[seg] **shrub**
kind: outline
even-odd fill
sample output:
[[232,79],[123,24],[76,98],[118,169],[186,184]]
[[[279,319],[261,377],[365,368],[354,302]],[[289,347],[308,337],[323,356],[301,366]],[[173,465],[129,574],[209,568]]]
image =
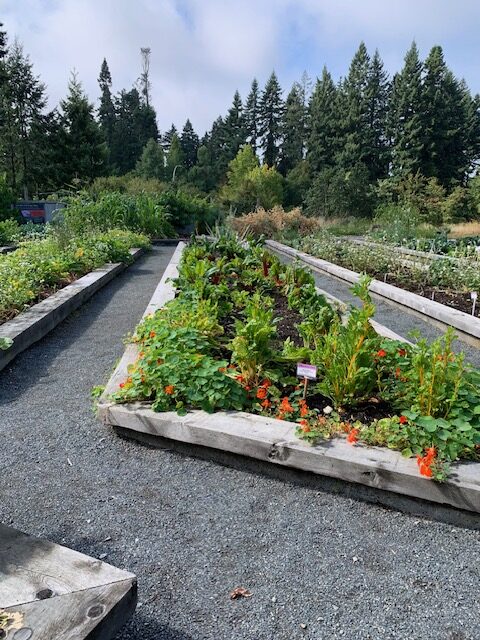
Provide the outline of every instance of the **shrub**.
[[17,240],[19,233],[20,225],[14,220],[5,220],[0,222],[0,245],[8,245],[13,244]]
[[230,218],[229,223],[238,234],[242,235],[248,232],[258,237],[263,235],[270,238],[281,234],[283,238],[290,235],[295,236],[304,236],[315,232],[319,227],[319,223],[313,218],[309,218],[303,215],[300,208],[296,208],[286,213],[281,206],[277,206],[268,211],[262,208],[237,218]]
[[135,196],[116,192],[104,192],[96,200],[83,194],[71,199],[66,208],[61,211],[61,217],[66,225],[75,232],[80,233],[86,228],[95,229],[104,231],[115,228],[124,229],[146,234],[153,238],[162,238],[176,236],[169,220],[170,216],[160,202],[158,196],[154,196],[144,193]]
[[14,201],[13,195],[11,190],[7,183],[6,174],[0,174],[0,221],[9,219],[17,217],[17,212],[13,210],[11,206]]

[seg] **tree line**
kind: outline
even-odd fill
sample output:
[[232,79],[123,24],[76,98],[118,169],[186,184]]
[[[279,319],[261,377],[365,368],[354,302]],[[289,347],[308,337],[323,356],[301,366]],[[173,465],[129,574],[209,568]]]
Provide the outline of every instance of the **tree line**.
[[434,46],[423,61],[414,42],[405,56],[403,68],[390,78],[377,50],[371,56],[363,42],[356,51],[346,76],[336,83],[325,66],[314,84],[305,73],[285,95],[274,71],[262,89],[255,78],[244,101],[237,90],[227,114],[218,117],[200,138],[189,119],[180,131],[174,125],[161,135],[151,98],[150,49],[141,49],[141,72],[136,86],[113,95],[109,65],[104,59],[99,74],[99,106],[91,104],[75,74],[71,78],[67,95],[56,109],[47,111],[46,87],[34,73],[33,66],[18,42],[8,46],[6,34],[0,30],[0,169],[15,196],[39,194],[90,181],[99,176],[135,174],[165,182],[173,182],[195,192],[219,198],[239,212],[261,202],[263,196],[290,206],[302,204],[312,213],[370,215],[379,193],[397,199],[404,191],[422,190],[433,198],[463,193],[476,171],[480,155],[480,99],[447,67],[441,46]]

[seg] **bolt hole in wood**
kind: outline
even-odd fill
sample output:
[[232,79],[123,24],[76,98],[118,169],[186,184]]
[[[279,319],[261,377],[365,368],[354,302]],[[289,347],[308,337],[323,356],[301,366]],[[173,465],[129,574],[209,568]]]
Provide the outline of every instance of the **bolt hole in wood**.
[[31,639],[33,635],[33,631],[29,628],[23,627],[25,628],[18,629],[15,633],[13,637],[13,640],[29,640]]
[[91,618],[95,618],[101,616],[105,609],[105,605],[95,605],[91,607],[90,607],[88,611],[87,612],[87,616]]
[[36,594],[37,599],[40,600],[45,600],[50,598],[54,595],[52,590],[47,588],[40,591]]

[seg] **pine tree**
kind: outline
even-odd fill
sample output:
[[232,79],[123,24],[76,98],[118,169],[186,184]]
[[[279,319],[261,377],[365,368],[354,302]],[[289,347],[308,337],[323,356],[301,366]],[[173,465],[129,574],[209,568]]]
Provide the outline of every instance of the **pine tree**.
[[275,73],[273,71],[270,77],[261,96],[259,112],[259,134],[261,138],[261,145],[264,155],[264,162],[269,166],[276,166],[279,156],[283,112],[282,91]]
[[33,73],[33,65],[23,51],[23,47],[15,41],[4,61],[4,71],[7,79],[2,88],[2,113],[1,134],[4,158],[10,185],[14,194],[19,194],[20,188],[24,198],[28,198],[29,191],[35,188],[41,179],[42,167],[38,160],[42,154],[42,147],[45,143],[43,136],[44,118],[43,111],[46,104],[45,87]]
[[69,181],[74,179],[89,180],[104,173],[107,152],[104,138],[99,126],[94,117],[93,113],[94,107],[89,102],[75,73],[73,73],[69,84],[67,97],[61,101],[63,132],[63,148],[65,163],[65,173]]
[[466,121],[464,133],[465,137],[465,170],[464,183],[468,178],[474,171],[477,167],[480,159],[480,96],[476,95],[472,97],[465,82],[462,80],[461,87],[463,94],[463,107]]
[[282,125],[282,138],[281,157],[279,163],[279,170],[284,176],[298,164],[302,161],[304,155],[305,137],[305,116],[306,116],[304,95],[300,83],[294,83],[286,99]]
[[134,169],[137,162],[140,157],[145,146],[149,139],[158,140],[158,132],[155,113],[154,109],[141,101],[139,91],[134,88],[129,91],[122,91],[114,98],[115,114],[115,124],[112,137],[111,156],[111,163],[116,173],[122,175]]
[[225,160],[227,163],[235,157],[239,149],[245,142],[245,128],[242,101],[239,92],[236,90],[232,104],[224,120],[223,133],[224,131],[224,140]]
[[383,67],[383,63],[377,50],[376,50],[370,65],[366,90],[369,141],[367,152],[363,160],[368,169],[372,181],[385,178],[388,173],[390,162],[390,151],[387,130],[388,107],[390,95],[390,84],[388,76]]
[[252,148],[255,154],[257,151],[259,136],[259,88],[258,82],[255,77],[252,83],[250,93],[248,94],[244,109],[245,139]]
[[188,173],[188,181],[201,191],[205,193],[208,193],[214,189],[216,185],[212,169],[212,160],[208,145],[208,137],[202,139],[203,144],[199,146],[197,154],[197,162]]
[[174,124],[172,124],[169,130],[165,132],[161,139],[161,143],[163,147],[165,153],[168,153],[170,146],[172,140],[174,135],[178,135],[178,131]]
[[360,163],[364,164],[368,156],[370,131],[369,130],[368,109],[368,87],[370,71],[370,59],[365,45],[362,41],[352,60],[347,77],[340,86],[339,101],[339,114],[341,130],[341,144],[337,155],[337,159],[340,166],[347,170],[351,169]]
[[316,173],[323,169],[334,165],[340,133],[339,128],[337,102],[337,91],[330,74],[324,66],[321,78],[317,80],[314,90],[310,99],[308,110],[309,133],[307,143],[307,159],[313,173]]
[[100,105],[98,111],[98,115],[101,129],[104,135],[109,151],[111,149],[115,124],[115,109],[111,93],[112,79],[106,59],[104,59],[102,63],[98,82],[101,90]]
[[180,138],[180,142],[184,157],[184,163],[186,168],[189,169],[193,167],[197,161],[197,154],[199,146],[199,137],[195,132],[189,119],[187,119]]
[[389,128],[392,141],[392,172],[398,179],[422,170],[422,160],[425,148],[424,100],[422,82],[422,74],[423,66],[419,58],[418,49],[414,42],[405,57],[405,63],[402,71],[394,76],[389,113]]
[[165,176],[165,160],[163,148],[156,140],[150,139],[145,146],[141,156],[136,165],[135,171],[140,177],[148,179],[154,178],[159,180],[163,180]]
[[427,177],[436,177],[443,186],[448,188],[463,180],[468,164],[465,157],[465,149],[468,144],[465,135],[465,131],[467,124],[467,114],[465,110],[465,97],[461,86],[447,67],[443,56],[443,52],[440,46],[433,46],[424,64],[425,73],[423,91],[425,127],[425,143],[422,156],[422,172]]

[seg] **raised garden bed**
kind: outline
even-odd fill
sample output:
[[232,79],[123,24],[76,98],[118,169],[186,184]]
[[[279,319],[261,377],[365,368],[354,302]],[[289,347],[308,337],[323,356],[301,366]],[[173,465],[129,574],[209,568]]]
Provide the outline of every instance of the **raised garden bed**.
[[[370,286],[372,292],[415,312],[421,315],[424,319],[433,324],[438,324],[444,327],[453,327],[458,333],[460,338],[465,339],[469,342],[476,344],[480,337],[480,319],[454,308],[411,292],[402,287],[398,287],[378,280],[373,280]],[[361,277],[359,273],[322,259],[315,257],[304,252],[275,241],[269,240],[265,243],[272,249],[282,254],[299,260],[315,270],[352,284],[358,282]],[[468,294],[460,294],[466,298]]]
[[[480,317],[480,304],[473,305],[471,293],[480,293],[480,266],[477,260],[460,259],[447,256],[439,256],[435,259],[428,260],[417,258],[405,252],[402,248],[370,243],[360,244],[351,240],[312,236],[293,242],[293,248],[310,257],[323,261],[324,265],[332,264],[340,269],[346,269],[355,274],[364,272],[377,279],[380,283],[401,289],[407,293],[414,294],[420,299],[415,306],[420,306],[423,300],[434,301],[448,308],[476,318]],[[397,299],[393,296],[385,295],[386,298]],[[452,325],[461,330],[460,326]]]
[[89,639],[108,640],[114,637],[135,610],[137,599],[137,584],[135,576],[105,563],[48,541],[32,537],[0,524],[0,638],[7,640],[78,640]]
[[[176,292],[173,282],[184,247],[180,243],[137,330],[136,341],[130,343],[99,401],[98,412],[103,422],[121,428],[134,437],[148,434],[232,452],[275,463],[360,483],[480,513],[480,466],[477,462],[479,437],[475,399],[468,395],[464,400],[471,408],[470,422],[431,416],[419,414],[412,397],[402,413],[392,395],[371,387],[362,389],[363,366],[356,367],[367,355],[386,385],[403,385],[402,378],[417,357],[431,358],[431,372],[438,374],[439,355],[451,356],[445,343],[415,346],[379,336],[367,326],[373,311],[364,290],[360,292],[365,298],[363,311],[353,310],[340,326],[332,315],[323,328],[317,325],[319,343],[325,346],[336,334],[345,346],[356,330],[346,378],[354,385],[343,399],[334,382],[341,387],[345,380],[333,379],[339,360],[332,351],[323,369],[320,356],[301,351],[305,361],[318,359],[320,386],[312,388],[303,402],[303,384],[298,386],[290,367],[297,356],[285,359],[275,373],[275,357],[259,362],[258,344],[262,336],[242,342],[246,326],[242,321],[252,310],[225,309],[218,333],[218,307],[199,308],[197,297],[188,299],[189,279],[205,293],[228,283],[222,290],[227,296],[251,286],[253,280],[262,291],[264,312],[291,283],[289,303],[281,307],[284,320],[269,320],[282,328],[283,349],[303,349],[298,338],[299,326],[291,311],[299,312],[299,300],[309,295],[309,311],[324,307],[324,301],[314,301],[311,283],[304,271],[287,268],[257,248],[251,252],[195,244],[183,261],[176,284],[181,292],[173,303]],[[461,360],[451,365],[448,359],[448,370],[437,384],[447,386],[452,379],[477,375],[463,370]],[[242,344],[257,353],[253,370],[251,356],[241,351]],[[470,455],[471,462],[446,464],[458,456]],[[185,354],[185,342],[191,339],[193,351]],[[278,349],[278,334],[274,335],[272,349]],[[360,378],[354,381],[351,373],[354,368]],[[391,447],[366,446],[381,442]],[[183,296],[189,300],[182,313]],[[247,271],[242,271],[241,262],[249,264]],[[392,448],[404,448],[403,456]],[[394,362],[398,370],[388,373]],[[422,372],[428,377],[428,363]],[[208,306],[208,296],[200,303]],[[305,336],[305,325],[299,329]],[[231,322],[238,315],[237,324]]]
[[[0,325],[0,371],[20,353],[42,338],[93,295],[97,291],[104,286],[125,269],[129,264],[123,263],[107,264],[78,279],[10,320]],[[144,249],[130,249],[130,255],[134,261],[144,254]]]

